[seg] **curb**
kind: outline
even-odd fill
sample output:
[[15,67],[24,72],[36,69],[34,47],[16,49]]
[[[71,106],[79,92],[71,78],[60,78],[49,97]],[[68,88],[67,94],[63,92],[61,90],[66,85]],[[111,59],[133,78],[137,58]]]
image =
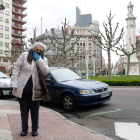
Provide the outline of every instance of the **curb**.
[[140,88],[140,86],[110,86],[110,88]]

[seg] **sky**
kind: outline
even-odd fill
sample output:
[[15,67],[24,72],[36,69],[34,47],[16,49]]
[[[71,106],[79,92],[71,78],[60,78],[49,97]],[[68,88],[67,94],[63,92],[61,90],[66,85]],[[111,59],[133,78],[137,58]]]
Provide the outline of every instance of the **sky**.
[[[38,29],[37,34],[37,36],[41,34],[41,17],[42,19],[42,33],[45,33],[45,29],[49,30],[48,31],[52,28],[57,28],[58,24],[61,29],[62,24],[60,23],[65,21],[64,20],[66,17],[68,22],[69,20],[69,25],[72,26],[75,24],[76,20],[76,6],[78,6],[81,10],[81,14],[92,14],[92,21],[97,20],[99,21],[99,25],[100,31],[104,33],[103,22],[103,21],[107,22],[106,14],[107,16],[111,10],[112,11],[112,15],[116,15],[115,16],[112,21],[112,25],[113,29],[116,27],[116,23],[120,22],[119,23],[119,27],[116,33],[116,38],[118,37],[121,30],[124,26],[125,35],[124,33],[124,40],[126,37],[126,32],[127,34],[126,25],[126,20],[128,11],[127,8],[128,3],[129,4],[130,0],[38,0],[28,0],[26,4],[24,5],[27,5],[27,10],[24,12],[27,13],[27,17],[24,19],[27,19],[27,24],[23,25],[28,28],[27,29],[26,34],[28,39],[32,38],[33,30],[36,27]],[[136,35],[139,35],[140,25],[140,1],[138,0],[135,0],[131,1],[134,5],[133,9],[133,13],[136,18]],[[111,61],[114,65],[119,58],[113,51],[111,54]],[[105,59],[106,64],[107,62],[107,52],[103,51],[102,55]]]

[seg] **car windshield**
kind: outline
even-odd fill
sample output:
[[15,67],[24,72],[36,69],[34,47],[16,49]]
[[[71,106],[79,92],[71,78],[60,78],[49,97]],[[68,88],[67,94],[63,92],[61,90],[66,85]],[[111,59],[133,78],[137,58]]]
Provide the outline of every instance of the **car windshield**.
[[51,70],[51,73],[54,78],[59,82],[62,82],[74,80],[81,79],[82,77],[77,74],[69,69],[53,69],[55,70]]
[[0,73],[0,79],[4,79],[9,78],[8,76],[1,72]]

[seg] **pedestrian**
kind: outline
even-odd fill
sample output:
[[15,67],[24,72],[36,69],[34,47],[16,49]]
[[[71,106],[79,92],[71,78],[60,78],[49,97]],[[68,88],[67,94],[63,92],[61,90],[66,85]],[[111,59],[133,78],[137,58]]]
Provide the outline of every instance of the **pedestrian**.
[[22,136],[26,136],[28,132],[28,119],[29,109],[31,113],[32,127],[32,136],[38,136],[38,131],[36,130],[40,127],[38,126],[39,112],[40,100],[44,99],[44,101],[46,96],[46,100],[50,100],[50,97],[47,91],[47,89],[45,93],[42,92],[46,87],[46,86],[43,82],[43,76],[48,74],[50,70],[48,64],[47,58],[44,57],[44,53],[46,46],[43,44],[39,42],[37,42],[31,46],[28,52],[23,52],[19,57],[14,65],[11,78],[11,87],[13,87],[13,89],[12,94],[17,97],[20,105],[21,118],[22,126],[22,130],[20,134]]

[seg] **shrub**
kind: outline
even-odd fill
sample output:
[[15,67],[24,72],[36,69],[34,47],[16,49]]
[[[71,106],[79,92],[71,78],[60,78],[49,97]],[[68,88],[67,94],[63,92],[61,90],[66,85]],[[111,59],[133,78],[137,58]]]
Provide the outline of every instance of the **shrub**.
[[140,81],[100,81],[106,83],[110,86],[140,86]]

